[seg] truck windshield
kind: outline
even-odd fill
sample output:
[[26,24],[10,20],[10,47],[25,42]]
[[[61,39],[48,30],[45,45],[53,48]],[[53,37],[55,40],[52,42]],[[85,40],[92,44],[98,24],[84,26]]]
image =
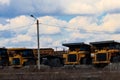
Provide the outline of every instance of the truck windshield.
[[7,55],[7,51],[5,50],[0,50],[0,56],[6,56]]
[[13,64],[15,65],[19,65],[20,63],[20,59],[18,58],[13,58]]
[[21,52],[23,57],[30,57],[34,56],[33,51],[31,50],[25,50]]

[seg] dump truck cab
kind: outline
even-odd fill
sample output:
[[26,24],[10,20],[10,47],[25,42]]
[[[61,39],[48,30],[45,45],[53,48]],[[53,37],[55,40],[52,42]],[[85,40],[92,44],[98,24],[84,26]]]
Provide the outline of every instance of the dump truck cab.
[[19,67],[31,65],[36,65],[36,61],[37,59],[35,57],[32,49],[22,48],[10,48],[8,49],[9,59],[10,65],[13,67]]
[[66,43],[62,45],[65,46],[69,48],[69,50],[65,53],[63,55],[64,60],[64,64],[68,65],[72,65],[83,64],[90,64],[91,62],[90,50],[90,46],[89,45],[82,42],[83,43]]
[[7,49],[5,48],[0,48],[0,66],[8,66],[9,64],[9,60],[7,52]]
[[113,41],[106,41],[92,42],[90,43],[91,45],[94,49],[91,54],[94,55],[93,58],[93,64],[97,66],[98,67],[103,67],[109,64],[109,63],[120,62],[120,43],[112,40]]

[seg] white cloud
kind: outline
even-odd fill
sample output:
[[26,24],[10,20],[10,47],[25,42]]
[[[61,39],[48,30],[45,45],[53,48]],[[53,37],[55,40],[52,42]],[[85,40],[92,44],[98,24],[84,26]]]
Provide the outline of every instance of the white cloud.
[[[115,40],[120,41],[119,35],[120,31],[120,13],[120,1],[118,0],[117,1],[113,0],[74,0],[76,1],[70,0],[50,0],[52,1],[46,0],[0,0],[0,6],[1,6],[0,10],[0,14],[2,18],[7,17],[15,17],[9,19],[7,18],[6,21],[0,22],[0,30],[3,34],[4,31],[6,32],[4,34],[9,35],[7,36],[12,35],[12,36],[8,38],[0,36],[0,45],[3,46],[27,46],[32,47],[30,46],[36,47],[37,43],[37,37],[36,39],[37,30],[36,21],[30,17],[24,15],[36,14],[38,16],[44,15],[48,15],[50,16],[48,16],[38,17],[40,23],[43,23],[39,25],[40,29],[40,37],[41,47],[54,47],[54,48],[58,46],[60,47],[63,41],[70,42],[78,42],[83,41],[87,42],[105,40]],[[66,16],[72,15],[76,15],[77,13],[77,16],[71,19],[67,22],[66,20],[65,22],[66,17],[62,20],[56,18],[49,15],[55,15],[55,16],[64,15],[68,15]],[[7,31],[9,31],[9,34],[7,34]],[[107,15],[102,15],[104,13]],[[9,5],[9,7],[7,6],[5,5]],[[6,20],[5,19],[1,19],[4,20]]]
[[32,38],[30,36],[26,35],[17,35],[17,36],[11,39],[11,42],[15,43],[24,42],[31,41]]
[[[43,15],[67,15],[65,14],[70,15],[68,14],[73,15],[79,14],[86,15],[99,15],[101,13],[105,13],[103,12],[110,13],[117,13],[115,12],[119,13],[120,11],[120,2],[119,0],[115,1],[117,0],[90,0],[92,1],[86,0],[74,0],[76,1],[70,0],[50,0],[52,1],[48,0],[18,0],[20,1],[16,0],[0,0],[0,3],[3,4],[9,4],[9,6],[4,6],[0,8],[1,13],[0,14],[4,16],[5,16],[9,17],[7,16],[13,17],[19,15],[24,15],[22,14],[28,15],[32,14]],[[9,14],[7,13],[11,13],[11,15]]]
[[[116,0],[118,1],[112,0],[91,0],[93,1],[85,0],[74,0],[76,1],[70,0],[65,0],[67,1],[62,0],[61,2],[63,3],[62,7],[63,5],[63,9],[64,13],[69,14],[96,14],[103,13],[105,11],[106,12],[110,12],[111,10],[115,10],[116,12],[116,9],[120,9],[120,1]],[[65,5],[66,4],[68,5]]]
[[44,29],[40,29],[40,33],[43,34],[53,34],[60,33],[61,32],[59,27],[49,26],[42,25],[44,26],[40,27]]
[[84,17],[85,16],[80,17],[76,17],[70,20],[69,23],[69,27],[78,30],[76,29],[80,30],[84,30],[88,32],[102,32],[100,33],[105,32],[113,33],[119,30],[120,28],[120,22],[119,24],[120,18],[120,14],[106,14],[108,15],[104,16],[104,18],[100,20],[101,22],[102,23],[98,24],[98,20],[97,17],[93,16],[94,17],[90,16],[92,17],[87,16],[86,18],[86,16]]
[[120,29],[120,22],[119,24],[120,18],[120,14],[109,14],[105,16],[103,20],[103,24],[101,25],[103,29],[102,30],[114,32]]
[[57,25],[57,27],[60,27],[61,25],[61,27],[65,25],[67,22],[62,20],[60,20],[54,17],[50,16],[43,16],[45,17],[40,17],[39,22],[44,24],[53,25]]
[[69,26],[67,27],[72,28],[68,30],[70,31],[74,31],[71,29],[75,29],[77,31],[84,32],[85,31],[89,32],[94,31],[98,28],[97,22],[97,18],[96,18],[93,16],[80,16],[76,17],[70,20],[69,22]]
[[[77,1],[69,0],[65,0],[67,1],[62,0],[63,6],[64,6],[63,9],[64,13],[69,14],[93,14],[97,12],[95,11],[99,11],[96,9],[95,2],[96,4],[95,0],[90,1],[86,0],[75,0]],[[67,5],[66,6],[66,4],[67,4]]]
[[81,16],[83,17],[79,16],[74,18],[69,21],[68,29],[69,28],[70,28],[69,31],[69,37],[67,38],[70,38],[66,40],[69,42],[83,42],[83,41],[88,43],[89,42],[95,41],[110,40],[115,40],[120,41],[119,35],[120,31],[119,33],[120,25],[119,21],[120,17],[120,14],[109,14],[105,15],[103,18],[102,17],[100,21],[102,22],[99,24],[98,23],[99,20],[98,19],[96,16],[91,17],[87,16]]
[[[26,43],[26,47],[27,45],[31,45],[27,43],[30,42],[32,43],[30,44],[35,44],[31,46],[35,46],[36,43],[37,45],[37,35],[36,37],[37,32],[37,28],[36,21],[33,21],[35,20],[29,17],[25,16],[21,15],[23,16],[19,16],[11,19],[7,19],[7,21],[10,22],[5,24],[5,25],[0,24],[1,29],[0,31],[7,30],[11,32],[14,32],[15,33],[14,36],[10,37],[7,41],[9,41],[6,43],[10,43],[9,42],[11,43],[9,45],[7,44],[7,45],[4,43],[7,47],[8,46],[13,45],[14,46],[16,45],[21,46],[23,44],[24,47]],[[55,34],[61,33],[60,27],[62,26],[53,26],[56,25],[61,25],[59,24],[63,25],[67,22],[60,20],[59,20],[53,17],[47,16],[43,17],[40,17],[38,18],[41,24],[39,25],[40,31],[40,40],[44,43],[42,44],[43,48],[45,46],[53,46],[51,45],[53,41],[52,38],[50,38],[51,33],[53,35],[57,35]],[[43,36],[42,35],[43,33],[45,37],[41,37]],[[3,41],[7,39],[3,38]],[[50,36],[48,37],[45,36]],[[48,24],[50,25],[47,25]],[[50,45],[47,45],[48,44]]]
[[0,0],[0,4],[4,5],[5,4],[9,5],[10,1],[11,0]]
[[1,24],[0,25],[0,30],[5,30],[7,27]]
[[102,11],[107,11],[111,10],[116,9],[118,8],[119,10],[120,6],[120,1],[116,0],[118,1],[112,0],[100,0],[96,5],[99,10]]
[[[99,21],[97,17],[98,16],[77,16],[73,18],[68,22],[56,18],[51,16],[46,16],[40,17],[38,18],[40,22],[41,23],[39,27],[40,29],[40,46],[43,47],[53,47],[53,48],[57,47],[61,47],[63,42],[63,41],[70,42],[88,42],[106,40],[115,40],[120,41],[119,34],[120,33],[119,30],[120,26],[119,28],[120,22],[119,24],[120,18],[120,14],[107,14],[100,20],[102,21],[99,25],[98,22]],[[15,32],[14,36],[7,38],[1,36],[1,38],[0,42],[1,46],[19,46],[36,47],[37,45],[37,37],[36,21],[33,19],[27,16],[21,16],[7,20],[10,22],[5,25],[0,24],[0,31],[6,30],[10,30],[11,32]],[[70,29],[69,31],[65,29]],[[4,33],[7,34],[7,32]],[[32,22],[32,26],[31,24]],[[57,26],[54,26],[55,25]],[[3,42],[4,41],[6,42]]]
[[39,20],[40,24],[41,22],[40,29],[40,33],[43,34],[53,34],[60,33],[61,32],[60,28],[63,27],[65,27],[63,26],[67,24],[67,22],[65,21],[59,20],[53,17],[47,16],[43,17],[42,16]]
[[1,39],[0,42],[0,47],[8,47],[7,44],[9,43],[9,39]]
[[19,16],[9,20],[9,26],[13,28],[17,28],[26,27],[26,25],[30,24],[32,21],[33,20],[23,15],[22,15],[20,16]]
[[[44,1],[46,0],[38,0],[40,1],[36,0],[38,1],[33,1],[34,3],[33,4],[37,4],[37,7],[36,5],[32,6],[37,9],[41,12],[46,13],[53,13],[59,10],[60,9],[59,6],[60,8],[60,3],[59,2],[61,1],[57,0],[58,1],[54,0],[50,1],[51,0]],[[36,2],[37,2],[38,3],[36,3]]]

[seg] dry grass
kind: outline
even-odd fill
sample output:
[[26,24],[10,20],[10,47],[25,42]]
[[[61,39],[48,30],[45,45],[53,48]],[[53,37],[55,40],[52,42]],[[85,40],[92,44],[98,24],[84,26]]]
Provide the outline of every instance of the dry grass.
[[29,67],[18,69],[16,69],[8,67],[4,68],[5,69],[0,69],[0,80],[119,80],[120,78],[119,73],[120,75],[120,72],[118,68],[111,68],[114,66],[109,66],[103,69],[96,69],[91,66],[86,66],[88,67],[84,66],[74,67],[75,68],[71,67],[67,67],[57,68],[52,68],[44,66],[41,66],[41,69],[39,70],[35,67],[31,66],[33,67]]

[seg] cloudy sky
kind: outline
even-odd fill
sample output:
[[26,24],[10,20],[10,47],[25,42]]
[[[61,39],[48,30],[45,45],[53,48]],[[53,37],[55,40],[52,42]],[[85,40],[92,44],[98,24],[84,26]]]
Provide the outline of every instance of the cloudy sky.
[[[75,42],[83,42],[87,43],[95,41],[111,40],[120,41],[120,1],[118,0],[0,0],[0,47],[32,47],[36,48],[37,46],[37,35],[36,28],[36,19],[38,19],[40,23],[39,25],[40,37],[40,47],[44,48],[46,47],[59,48],[59,49],[63,48],[62,43]],[[30,17],[31,14],[35,16],[37,18],[35,19],[31,17]]]

